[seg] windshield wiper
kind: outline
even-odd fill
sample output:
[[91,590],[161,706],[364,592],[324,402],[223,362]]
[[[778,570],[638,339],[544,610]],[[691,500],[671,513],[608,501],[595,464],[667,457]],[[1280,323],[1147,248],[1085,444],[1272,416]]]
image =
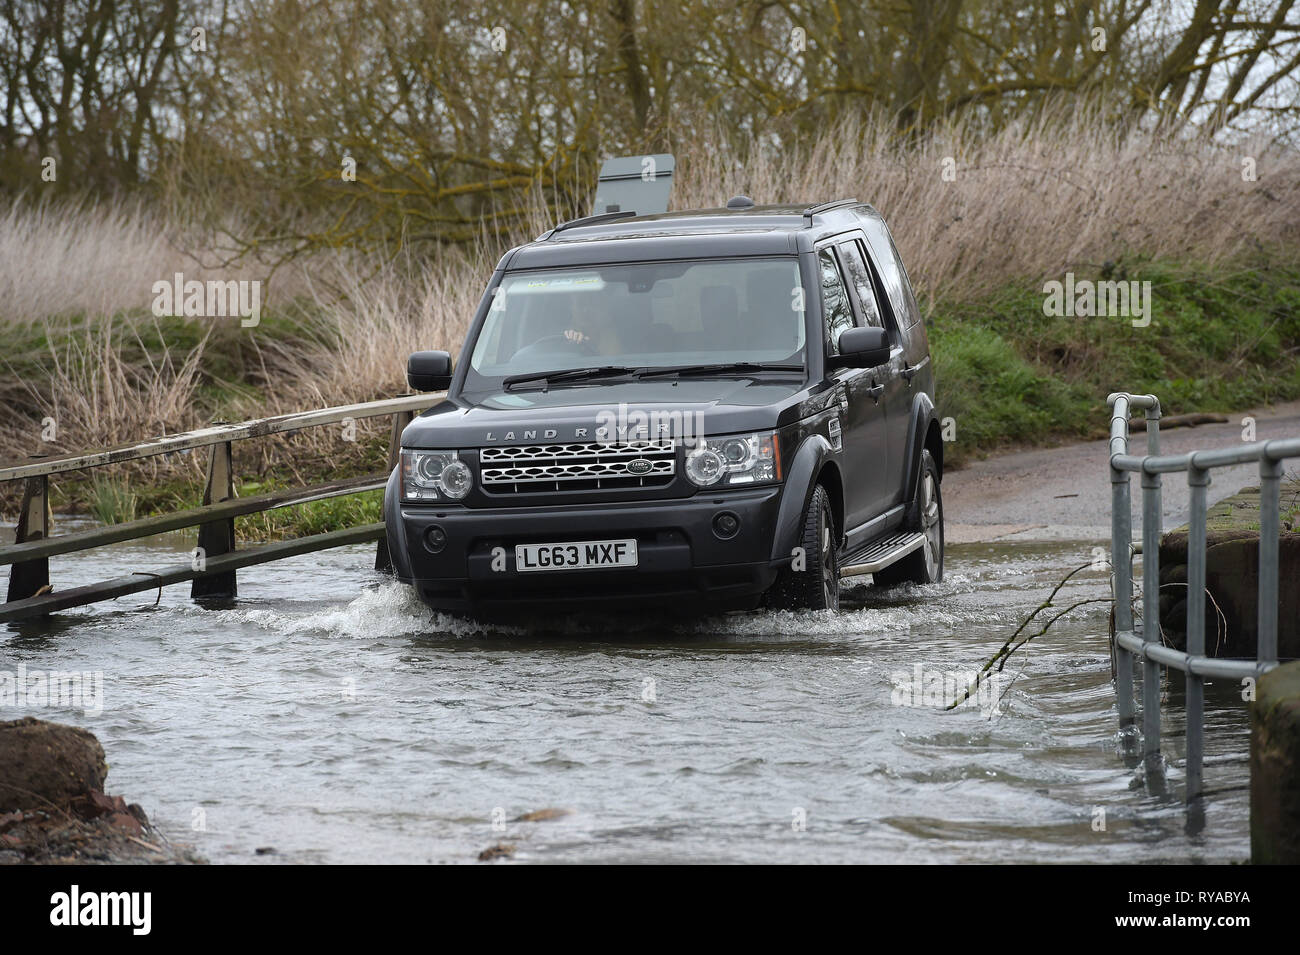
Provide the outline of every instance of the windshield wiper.
[[633,367],[608,365],[595,367],[563,369],[509,376],[503,379],[503,388],[508,390],[514,385],[532,381],[544,381],[548,384],[556,382],[588,380],[598,378],[631,375],[639,370]]
[[746,373],[760,371],[778,371],[801,372],[805,370],[802,364],[762,362],[731,362],[672,367],[667,367],[648,369],[638,372],[637,377],[642,378],[674,375],[679,376],[702,376],[725,373]]

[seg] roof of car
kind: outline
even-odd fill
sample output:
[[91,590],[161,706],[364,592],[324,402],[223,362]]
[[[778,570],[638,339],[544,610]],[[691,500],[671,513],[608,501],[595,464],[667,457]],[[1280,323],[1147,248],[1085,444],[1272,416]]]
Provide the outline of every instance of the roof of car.
[[717,208],[668,212],[645,216],[608,214],[563,223],[532,242],[513,250],[502,260],[501,267],[511,269],[557,267],[647,260],[746,255],[789,255],[810,249],[819,238],[851,228],[864,216],[879,215],[868,205],[851,199],[819,205],[755,205],[743,208]]

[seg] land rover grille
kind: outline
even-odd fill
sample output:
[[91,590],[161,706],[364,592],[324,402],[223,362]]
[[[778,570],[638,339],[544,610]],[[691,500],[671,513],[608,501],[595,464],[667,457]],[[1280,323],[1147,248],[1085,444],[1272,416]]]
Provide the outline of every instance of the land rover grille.
[[576,443],[489,447],[480,450],[480,480],[484,492],[492,495],[529,494],[574,490],[661,487],[672,482],[675,472],[676,456],[671,440],[642,440],[623,443]]

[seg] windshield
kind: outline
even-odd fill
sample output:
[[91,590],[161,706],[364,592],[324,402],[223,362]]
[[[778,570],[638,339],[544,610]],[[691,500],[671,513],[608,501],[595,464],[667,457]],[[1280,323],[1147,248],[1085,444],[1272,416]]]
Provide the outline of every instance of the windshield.
[[662,368],[718,363],[791,363],[802,366],[805,340],[802,289],[796,257],[654,263],[512,273],[502,279],[471,355],[466,387],[498,387],[504,377],[605,366]]

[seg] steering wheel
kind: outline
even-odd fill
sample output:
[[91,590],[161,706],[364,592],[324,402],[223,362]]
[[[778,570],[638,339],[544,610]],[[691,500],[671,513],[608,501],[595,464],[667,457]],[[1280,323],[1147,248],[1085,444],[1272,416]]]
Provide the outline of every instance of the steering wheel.
[[593,355],[597,354],[593,344],[590,339],[579,342],[568,338],[563,334],[559,334],[541,338],[516,352],[511,360],[555,354],[560,355],[569,355],[576,354]]

